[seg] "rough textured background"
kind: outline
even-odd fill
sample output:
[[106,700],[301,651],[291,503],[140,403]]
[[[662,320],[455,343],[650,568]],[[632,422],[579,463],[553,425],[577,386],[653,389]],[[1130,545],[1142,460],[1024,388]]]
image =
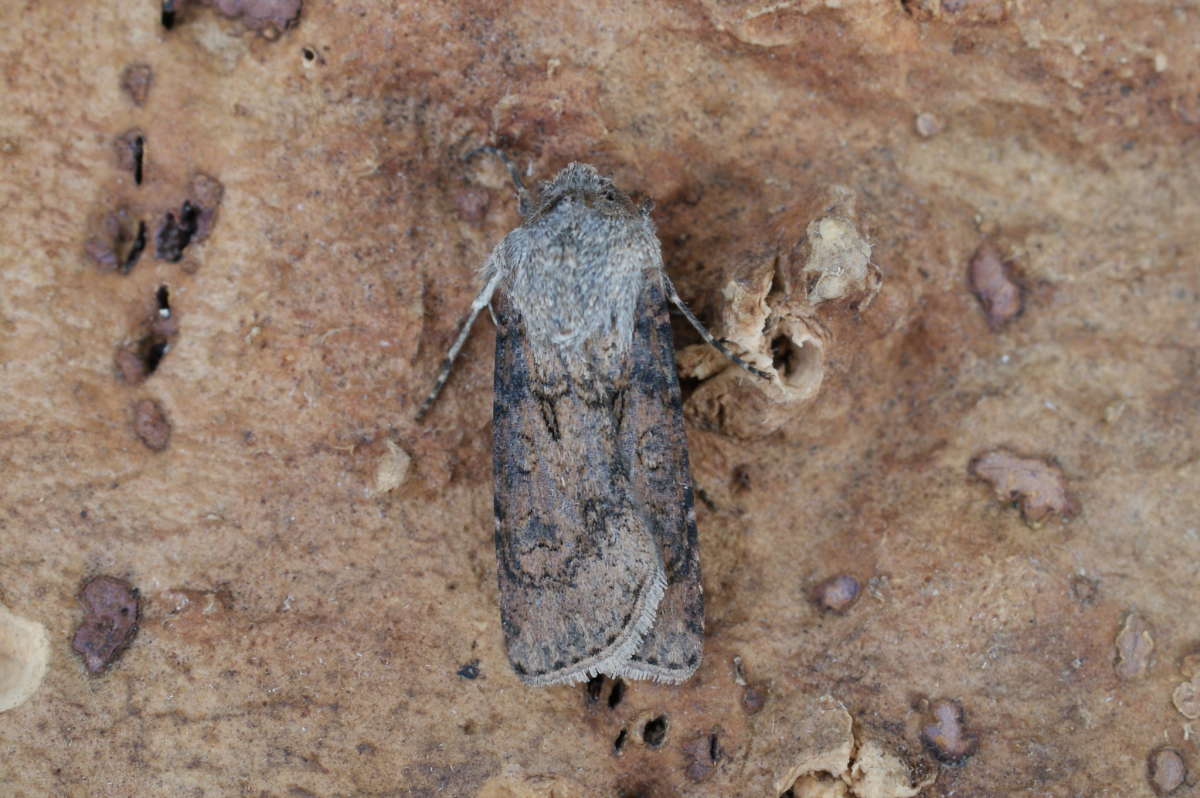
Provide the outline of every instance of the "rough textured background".
[[[50,670],[32,699],[0,717],[0,791],[6,795],[773,796],[801,777],[793,795],[840,794],[825,771],[884,752],[900,775],[854,782],[853,795],[941,795],[1149,796],[1148,756],[1167,744],[1191,770],[1176,795],[1197,795],[1198,743],[1171,697],[1195,663],[1180,660],[1200,643],[1200,429],[1200,9],[1193,3],[987,0],[803,2],[515,3],[498,13],[490,2],[308,3],[291,29],[269,22],[287,3],[218,3],[240,20],[182,2],[173,30],[163,29],[156,3],[48,1],[0,6],[0,266],[0,604],[50,631]],[[703,318],[720,320],[727,280],[801,241],[836,185],[848,189],[884,285],[871,304],[832,300],[816,311],[829,334],[821,392],[777,432],[751,442],[690,424],[708,607],[707,659],[695,679],[678,689],[631,683],[611,701],[612,684],[535,690],[519,685],[503,658],[496,603],[489,465],[491,325],[480,323],[441,401],[423,425],[412,417],[475,290],[473,271],[517,217],[505,176],[493,162],[462,164],[460,154],[483,141],[501,144],[538,178],[583,159],[653,199],[670,274]],[[176,263],[155,259],[153,241],[128,275],[100,270],[84,249],[117,207],[155,227],[168,209],[177,214],[197,172],[225,187],[212,230]],[[122,658],[95,678],[71,650],[81,584],[99,573],[123,578],[141,591],[141,630]],[[970,469],[974,458],[998,448],[1060,470],[1074,507],[1034,525]],[[1025,290],[1022,315],[990,326],[967,274],[980,246],[989,244]],[[122,379],[113,359],[151,334],[164,285],[175,325],[158,368],[143,382]],[[958,701],[975,753],[945,765],[920,740],[942,698]],[[814,584],[841,573],[860,579],[864,595],[842,615],[821,613],[808,598]],[[113,141],[137,127],[145,139],[144,182],[138,187]],[[154,73],[142,106],[121,86],[122,69],[141,61]]]

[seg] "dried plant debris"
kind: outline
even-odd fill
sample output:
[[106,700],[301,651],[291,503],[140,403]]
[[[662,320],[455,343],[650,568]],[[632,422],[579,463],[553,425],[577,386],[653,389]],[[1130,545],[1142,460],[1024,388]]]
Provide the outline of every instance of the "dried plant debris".
[[812,600],[817,607],[823,611],[835,613],[844,613],[855,603],[861,593],[861,587],[859,581],[852,576],[843,574],[831,577],[822,581],[813,588],[810,595]]
[[1178,750],[1170,747],[1161,747],[1151,751],[1147,759],[1147,777],[1150,785],[1156,795],[1163,796],[1169,795],[1179,788],[1185,781],[1187,776],[1187,769],[1183,758]]
[[922,728],[921,739],[927,749],[937,760],[946,764],[960,765],[975,753],[978,743],[977,737],[966,729],[964,713],[960,703],[951,699],[939,699],[931,703],[928,711],[934,720]]
[[120,77],[120,87],[130,98],[136,106],[144,106],[153,82],[153,71],[149,64],[141,62],[136,62],[127,65],[122,71]]
[[1117,676],[1125,681],[1144,677],[1151,666],[1155,645],[1151,628],[1145,618],[1136,612],[1127,612],[1124,617],[1121,627],[1114,641],[1115,652],[1114,661],[1114,668]]
[[170,422],[164,409],[158,401],[150,399],[143,399],[134,403],[132,407],[133,420],[132,425],[135,433],[138,438],[145,446],[153,451],[161,451],[167,448],[172,430]]
[[991,244],[985,243],[979,247],[970,259],[968,274],[971,289],[979,301],[991,329],[996,331],[1021,314],[1023,307],[1023,289],[1015,277],[1011,262],[1004,261]]
[[0,604],[0,713],[15,708],[28,700],[42,683],[47,670],[50,652],[50,641],[46,628],[39,622],[16,615]]
[[878,270],[873,266],[870,259],[872,248],[851,219],[832,214],[809,223],[806,234],[811,251],[802,271],[808,286],[807,297],[810,304],[814,305],[856,294],[867,294],[860,307],[866,307],[881,288],[882,280]]
[[1035,528],[1053,514],[1065,519],[1074,516],[1079,509],[1067,492],[1065,477],[1058,466],[1041,459],[1022,457],[1004,449],[997,449],[976,457],[969,466],[970,473],[991,484],[996,495],[1001,501],[1018,502],[1024,521]]
[[138,128],[133,128],[118,136],[114,143],[119,168],[132,174],[136,186],[143,182],[143,166],[145,146],[145,136],[142,130]]
[[767,435],[795,420],[819,390],[825,373],[825,351],[830,335],[805,299],[782,299],[773,292],[777,273],[774,259],[764,257],[756,262],[752,271],[728,282],[723,291],[726,302],[714,327],[728,346],[753,365],[776,376],[770,383],[750,378],[740,368],[730,368],[726,359],[706,344],[687,346],[676,356],[680,378],[699,380],[700,384],[685,401],[685,415],[694,423],[738,438],[753,439]]
[[873,737],[861,737],[848,775],[849,795],[858,798],[914,798],[935,781],[938,774],[938,768],[922,756],[910,756],[907,751],[907,746],[887,744]]
[[[924,757],[910,753],[907,746],[892,733],[881,729],[866,729],[826,699],[805,699],[814,715],[795,719],[796,726],[779,726],[775,711],[756,720],[754,727],[756,734],[751,746],[751,755],[763,753],[778,775],[769,784],[755,778],[761,774],[756,763],[748,763],[746,772],[751,778],[738,783],[750,788],[739,794],[769,794],[807,798],[914,798],[937,779],[939,768]],[[774,755],[776,750],[787,757],[779,760]],[[759,733],[766,737],[765,741],[758,739]],[[772,725],[762,726],[770,718]]]
[[[771,224],[770,242],[745,254],[730,280],[721,288],[722,302],[712,328],[719,338],[749,363],[773,376],[770,383],[753,379],[701,345],[682,348],[677,358],[680,377],[700,381],[685,403],[685,415],[695,424],[743,439],[759,439],[795,421],[819,392],[826,371],[827,351],[832,344],[832,333],[822,317],[864,313],[882,288],[882,272],[871,260],[871,246],[858,226],[854,191],[837,185],[829,187],[821,215],[814,219],[809,210],[784,212]],[[802,224],[806,233],[797,239],[795,230]]]
[[121,207],[104,215],[100,221],[98,234],[88,239],[84,247],[85,253],[102,272],[110,272],[117,271],[122,274],[128,274],[139,260],[147,241],[146,223],[135,218],[128,208]]
[[374,475],[373,484],[369,492],[373,496],[381,496],[394,490],[402,484],[408,473],[411,462],[411,456],[390,439],[384,441],[384,449],[377,461]]
[[82,658],[87,671],[94,675],[104,671],[123,654],[137,634],[141,603],[138,590],[124,580],[110,576],[98,576],[86,581],[77,597],[84,610],[84,617],[72,640],[72,647]]
[[852,732],[853,720],[842,704],[830,696],[815,697],[798,690],[774,697],[764,711],[754,716],[751,723],[752,733],[748,754],[742,761],[742,770],[737,779],[745,795],[781,795],[802,777],[811,774],[825,774],[838,778],[849,770],[854,744]]

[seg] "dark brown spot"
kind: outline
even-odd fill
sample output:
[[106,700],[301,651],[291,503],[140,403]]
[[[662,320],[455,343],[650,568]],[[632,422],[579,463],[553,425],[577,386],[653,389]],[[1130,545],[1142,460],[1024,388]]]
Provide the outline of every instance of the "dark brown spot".
[[996,449],[981,455],[972,460],[969,466],[970,473],[990,484],[999,500],[1018,503],[1024,520],[1032,526],[1036,526],[1055,513],[1063,518],[1070,518],[1078,512],[1078,507],[1068,493],[1064,475],[1058,466],[1044,459],[1023,457],[1004,449]]
[[991,245],[985,243],[979,247],[970,259],[968,275],[971,289],[979,301],[989,325],[994,330],[998,330],[1021,313],[1023,309],[1023,289],[1015,277],[1011,263],[1003,260]]
[[1127,612],[1124,616],[1122,624],[1114,642],[1115,653],[1114,660],[1114,669],[1118,677],[1124,680],[1129,680],[1144,677],[1152,664],[1155,645],[1152,629],[1144,617],[1139,612]]
[[85,254],[95,263],[99,270],[104,272],[119,271],[126,274],[137,261],[145,245],[145,223],[135,219],[127,208],[121,207],[104,215],[99,224],[99,230],[86,241],[84,248]]
[[733,469],[732,476],[734,489],[738,492],[746,492],[751,489],[752,483],[750,467],[745,464],[740,464]]
[[476,659],[461,666],[457,671],[458,676],[468,680],[476,680],[480,674],[479,664],[480,660]]
[[222,15],[240,22],[249,29],[256,31],[269,40],[277,39],[282,32],[292,27],[298,22],[302,4],[301,0],[206,0],[210,5]]
[[760,711],[765,705],[767,698],[767,692],[766,688],[760,685],[748,684],[743,689],[741,699],[743,710],[748,714],[753,715]]
[[120,87],[130,98],[137,107],[145,104],[153,79],[153,70],[147,63],[138,62],[127,65],[122,71],[120,78]]
[[627,739],[627,730],[622,728],[616,737],[613,744],[613,751],[614,755],[620,755]]
[[851,576],[842,574],[828,578],[816,585],[811,592],[811,599],[817,607],[823,611],[837,613],[843,613],[851,607],[862,593],[859,581]]
[[490,194],[484,190],[471,188],[460,191],[455,195],[455,204],[460,218],[467,222],[476,223],[483,219],[486,214],[490,204]]
[[72,640],[72,649],[80,654],[89,673],[95,675],[101,673],[120,657],[136,636],[140,617],[140,597],[138,591],[124,580],[108,576],[97,576],[86,582],[82,587],[77,598],[84,609],[84,617]]
[[956,700],[940,699],[932,703],[929,711],[933,718],[933,722],[924,726],[921,733],[922,742],[934,757],[945,764],[960,765],[976,752],[978,742],[976,736],[965,729],[965,720],[962,707]]
[[720,746],[718,733],[714,731],[709,734],[698,735],[682,746],[685,763],[684,771],[686,776],[690,781],[698,783],[704,781],[710,777],[715,770],[717,764],[723,756],[723,752]]
[[917,21],[928,21],[934,18],[936,14],[936,0],[901,0],[901,8],[908,16]]
[[216,217],[224,196],[224,186],[219,180],[205,173],[197,172],[192,177],[189,185],[188,198],[194,207],[198,209],[195,232],[193,238],[193,243],[199,243],[207,239],[215,225]]
[[161,451],[167,448],[172,430],[171,425],[164,409],[158,401],[149,399],[142,399],[133,404],[133,427],[136,435],[146,447],[154,451]]
[[1072,595],[1075,600],[1085,605],[1090,605],[1094,603],[1098,595],[1098,580],[1093,579],[1077,574],[1071,577],[1070,584]]
[[1162,796],[1169,795],[1185,782],[1187,775],[1186,764],[1178,751],[1169,747],[1160,747],[1150,752],[1147,761],[1147,777],[1151,787],[1157,795]]

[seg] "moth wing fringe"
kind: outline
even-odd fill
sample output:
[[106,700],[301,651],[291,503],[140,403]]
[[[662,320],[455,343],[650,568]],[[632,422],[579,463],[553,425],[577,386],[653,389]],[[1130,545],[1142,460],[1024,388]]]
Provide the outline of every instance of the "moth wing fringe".
[[603,659],[582,667],[578,664],[566,669],[527,678],[521,677],[522,681],[533,686],[567,685],[584,682],[601,674],[613,676],[621,675],[621,671],[650,631],[657,616],[658,608],[665,594],[668,584],[663,568],[659,566],[646,589],[642,612],[631,628],[631,633]]

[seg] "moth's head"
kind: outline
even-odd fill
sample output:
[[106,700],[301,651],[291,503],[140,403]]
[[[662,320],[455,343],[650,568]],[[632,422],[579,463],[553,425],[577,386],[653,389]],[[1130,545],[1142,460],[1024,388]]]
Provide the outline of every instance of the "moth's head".
[[580,163],[571,163],[557,174],[552,180],[541,184],[536,201],[527,221],[547,214],[564,203],[568,203],[597,212],[605,216],[634,217],[648,210],[648,206],[643,209],[634,204],[628,195],[616,187],[610,179],[600,175],[594,167]]

